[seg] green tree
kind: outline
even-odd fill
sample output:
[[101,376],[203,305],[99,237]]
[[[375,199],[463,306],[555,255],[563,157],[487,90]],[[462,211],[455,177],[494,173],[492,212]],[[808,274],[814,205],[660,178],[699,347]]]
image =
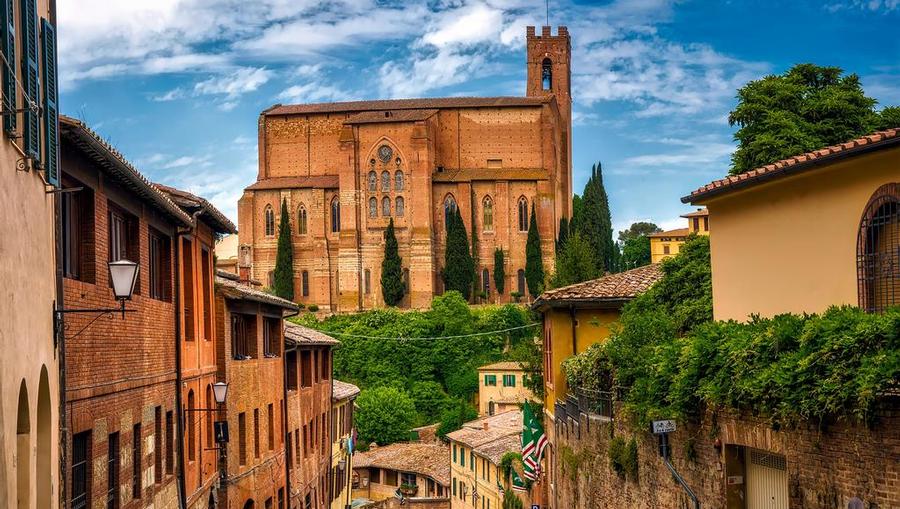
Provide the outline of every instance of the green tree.
[[737,92],[738,104],[729,115],[729,125],[740,127],[735,134],[738,147],[732,156],[731,174],[737,174],[799,154],[851,140],[879,128],[898,127],[885,125],[896,120],[899,115],[895,108],[886,108],[881,113],[875,110],[876,100],[865,95],[858,76],[854,74],[844,75],[842,68],[821,66],[807,63],[796,65],[783,74],[768,76],[748,83]]
[[476,409],[466,401],[462,399],[458,399],[456,403],[443,413],[440,425],[437,430],[437,435],[443,439],[447,434],[460,429],[464,423],[475,419],[479,416]]
[[650,238],[646,236],[640,235],[641,236],[630,237],[625,240],[622,247],[622,269],[626,270],[646,265],[651,262],[651,253]]
[[449,397],[444,391],[440,383],[433,381],[414,381],[410,387],[409,392],[419,416],[418,424],[422,425],[429,424],[436,422],[441,418],[451,401]]
[[526,258],[525,273],[528,290],[532,297],[536,297],[542,293],[544,288],[544,278],[545,276],[541,251],[541,243],[536,220],[535,205],[532,203],[528,234],[526,244]]
[[556,249],[556,253],[559,254],[564,247],[568,237],[569,233],[569,221],[567,217],[562,217],[559,222],[559,232],[557,238],[555,247]]
[[577,230],[593,249],[599,273],[612,272],[615,268],[618,252],[612,237],[612,224],[607,195],[603,184],[601,163],[592,166],[592,173],[584,189],[581,216],[577,222]]
[[505,288],[505,266],[504,253],[501,248],[496,248],[494,252],[494,268],[493,275],[495,287],[499,295],[503,295]]
[[448,222],[446,234],[445,261],[443,272],[445,291],[457,291],[468,301],[471,294],[474,272],[474,261],[470,252],[470,248],[464,224],[458,208],[451,211],[448,215]]
[[641,221],[643,222],[636,222],[631,224],[628,229],[619,231],[618,236],[618,240],[623,246],[628,239],[640,236],[645,236],[663,231],[654,223]]
[[581,220],[583,216],[584,202],[581,196],[574,194],[572,201],[572,207],[573,213],[569,223],[569,232],[570,234],[580,230],[581,226]]
[[882,130],[896,128],[900,128],[900,106],[894,106],[892,107],[887,107],[882,109],[879,114],[879,121],[875,129]]
[[355,421],[360,439],[368,443],[376,443],[384,445],[408,439],[410,430],[414,425],[416,417],[416,409],[413,401],[407,393],[397,388],[385,386],[362,390],[356,401],[358,408]]
[[273,290],[276,295],[282,298],[293,301],[294,295],[293,250],[291,240],[291,235],[290,218],[285,200],[283,199],[281,209],[281,216],[277,246],[276,260],[274,272],[274,286]]
[[598,268],[594,253],[589,244],[582,238],[581,234],[576,232],[568,240],[564,248],[557,256],[555,262],[555,270],[550,282],[551,286],[555,288],[590,280],[599,277]]
[[511,489],[504,492],[504,495],[502,505],[502,509],[523,509],[523,502]]
[[405,293],[405,287],[402,278],[402,261],[398,251],[398,243],[395,234],[393,219],[392,217],[384,234],[384,256],[382,264],[381,281],[381,287],[384,300],[388,306],[396,306],[402,299]]

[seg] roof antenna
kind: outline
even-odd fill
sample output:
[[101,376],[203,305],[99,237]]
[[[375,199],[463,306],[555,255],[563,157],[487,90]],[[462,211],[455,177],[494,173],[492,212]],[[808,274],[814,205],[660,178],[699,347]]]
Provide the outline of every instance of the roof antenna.
[[545,1],[546,9],[546,26],[550,26],[549,19],[549,0],[547,0]]

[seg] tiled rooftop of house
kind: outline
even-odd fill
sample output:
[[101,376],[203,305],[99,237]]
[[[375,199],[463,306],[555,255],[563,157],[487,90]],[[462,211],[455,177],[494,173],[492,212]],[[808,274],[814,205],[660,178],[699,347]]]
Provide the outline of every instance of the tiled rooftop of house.
[[510,371],[521,371],[524,369],[521,364],[515,361],[503,361],[479,367],[477,371],[486,371],[488,370],[501,371],[505,370]]
[[752,186],[767,181],[825,165],[839,158],[892,146],[900,146],[900,127],[874,133],[843,143],[795,156],[736,175],[732,175],[712,182],[699,188],[681,199],[683,203],[699,203],[706,198],[735,190]]
[[458,97],[380,100],[340,102],[287,105],[276,105],[263,112],[266,116],[301,114],[320,113],[356,112],[372,110],[388,110],[450,108],[529,106],[538,106],[550,101],[552,96],[545,97]]
[[704,207],[692,212],[685,214],[681,215],[680,217],[684,218],[701,217],[710,215],[708,209]]
[[299,309],[295,303],[278,297],[274,295],[255,289],[247,285],[240,283],[233,275],[217,269],[217,274],[215,280],[217,290],[222,292],[227,297],[238,299],[243,299],[282,307],[289,310],[296,311]]
[[651,238],[670,237],[686,237],[690,232],[688,228],[681,228],[650,234],[647,236]]
[[606,275],[600,278],[547,291],[540,295],[535,301],[532,307],[538,309],[557,303],[565,303],[626,300],[631,299],[647,290],[662,277],[662,272],[658,264],[652,264],[619,273]]
[[494,463],[497,464],[504,453],[510,451],[519,451],[521,447],[520,437],[523,425],[523,415],[521,411],[515,410],[481,418],[465,423],[461,429],[448,434],[447,438],[471,448],[476,454],[487,458]]
[[192,193],[159,183],[154,183],[154,186],[164,193],[176,204],[190,213],[192,213],[196,210],[200,210],[202,215],[206,215],[219,233],[228,233],[233,234],[237,233],[237,227],[220,211],[207,200]]
[[284,321],[284,329],[285,341],[299,345],[337,345],[341,343],[338,340],[324,333],[315,330],[289,321]]
[[430,477],[445,487],[451,483],[449,449],[446,445],[433,443],[403,442],[383,446],[371,447],[369,451],[354,453],[353,462],[353,468],[377,467],[420,474]]
[[332,397],[333,401],[341,401],[355,396],[359,394],[360,390],[357,386],[337,379],[333,379],[333,393]]

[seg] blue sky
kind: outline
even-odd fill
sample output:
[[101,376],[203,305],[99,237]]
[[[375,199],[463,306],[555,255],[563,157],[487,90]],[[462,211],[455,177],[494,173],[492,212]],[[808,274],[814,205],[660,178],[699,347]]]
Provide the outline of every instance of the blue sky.
[[[204,195],[234,219],[241,190],[254,181],[257,171],[256,128],[259,111],[275,103],[461,95],[524,95],[524,26],[545,23],[544,1],[515,0],[349,1],[316,0],[58,0],[62,113],[85,120],[135,163],[150,178]],[[636,0],[599,2],[551,0],[550,24],[567,25],[573,38],[574,166],[575,189],[581,191],[593,161],[602,161],[615,226],[618,230],[637,220],[651,220],[667,228],[682,226],[678,215],[689,210],[678,199],[691,190],[727,172],[734,131],[726,121],[737,88],[749,80],[780,72],[801,61],[837,66],[860,75],[866,91],[883,105],[900,105],[900,0],[832,2],[694,1]]]

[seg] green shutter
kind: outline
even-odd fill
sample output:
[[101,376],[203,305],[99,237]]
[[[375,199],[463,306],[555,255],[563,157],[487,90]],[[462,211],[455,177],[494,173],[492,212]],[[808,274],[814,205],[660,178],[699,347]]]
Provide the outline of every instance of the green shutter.
[[[23,45],[22,45],[23,81],[22,85],[27,96],[26,101],[30,99],[38,109],[40,105],[39,92],[40,94],[38,63],[38,37],[36,0],[21,0],[21,11],[22,21],[21,25]],[[40,160],[40,120],[37,112],[30,105],[26,103],[26,110],[24,114],[23,139],[23,149],[28,156],[36,160]]]
[[44,119],[44,163],[47,181],[54,186],[59,186],[58,143],[58,91],[56,38],[54,26],[47,19],[42,19],[41,35],[42,51],[44,70],[43,82],[44,102],[43,115]]
[[2,51],[6,58],[7,64],[3,66],[2,81],[3,111],[7,114],[3,114],[3,128],[8,133],[13,133],[17,126],[17,115],[9,112],[15,111],[17,107],[16,82],[15,34],[14,0],[3,0],[0,8],[2,19],[2,40],[0,44]]

